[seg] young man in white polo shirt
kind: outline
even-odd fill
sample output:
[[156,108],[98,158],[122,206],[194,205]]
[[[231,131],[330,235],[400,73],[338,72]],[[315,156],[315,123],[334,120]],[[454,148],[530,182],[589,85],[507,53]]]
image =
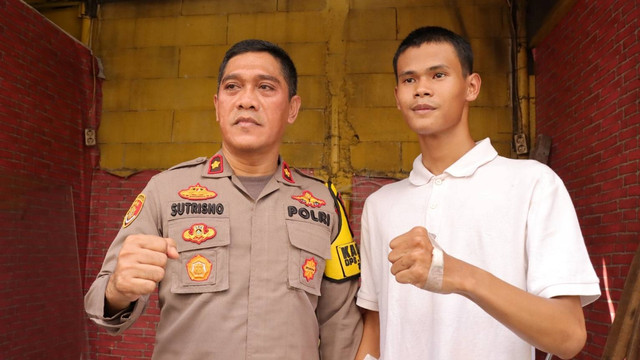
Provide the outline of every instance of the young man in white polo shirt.
[[472,69],[473,57],[469,43],[457,34],[439,27],[426,27],[415,30],[401,44],[393,58],[397,84],[395,91],[397,105],[409,127],[418,135],[421,153],[414,162],[409,178],[384,187],[367,198],[362,219],[362,283],[356,303],[366,310],[364,336],[356,359],[362,359],[368,354],[387,360],[404,359],[533,359],[535,347],[563,358],[571,358],[581,350],[587,340],[582,307],[600,297],[599,281],[588,256],[571,199],[560,178],[547,166],[532,160],[516,160],[500,157],[487,138],[477,143],[471,137],[468,122],[469,105],[479,94],[482,79]]

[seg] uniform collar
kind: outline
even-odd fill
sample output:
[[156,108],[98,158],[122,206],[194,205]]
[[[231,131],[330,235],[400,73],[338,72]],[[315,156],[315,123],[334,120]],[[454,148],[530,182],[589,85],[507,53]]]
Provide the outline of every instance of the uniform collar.
[[[454,177],[466,177],[470,176],[480,167],[496,158],[498,154],[496,150],[492,146],[489,137],[477,142],[475,146],[454,163],[445,170],[444,173]],[[409,177],[409,181],[416,186],[427,184],[431,179],[435,177],[422,163],[422,155],[419,155],[414,161],[412,170]]]
[[[215,178],[230,177],[234,174],[233,170],[223,155],[222,150],[220,150],[208,160],[202,174],[203,177]],[[297,176],[283,159],[279,156],[278,161],[279,165],[274,175],[275,180],[281,183],[288,185],[298,186],[296,181]]]

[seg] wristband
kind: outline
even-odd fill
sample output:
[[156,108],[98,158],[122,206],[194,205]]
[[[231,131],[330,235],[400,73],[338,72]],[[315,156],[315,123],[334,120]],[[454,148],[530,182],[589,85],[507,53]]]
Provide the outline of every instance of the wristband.
[[435,241],[435,236],[429,233],[429,237],[433,246],[431,263],[427,279],[423,289],[434,292],[438,292],[442,289],[444,266],[444,256],[443,252],[439,246]]

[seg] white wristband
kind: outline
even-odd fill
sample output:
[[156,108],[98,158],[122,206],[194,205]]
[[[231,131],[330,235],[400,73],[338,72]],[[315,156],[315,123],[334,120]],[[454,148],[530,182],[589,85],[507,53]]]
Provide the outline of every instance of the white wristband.
[[427,279],[423,289],[434,292],[438,292],[442,289],[444,266],[444,259],[443,252],[435,241],[433,237],[429,234],[430,239],[433,246],[431,263]]

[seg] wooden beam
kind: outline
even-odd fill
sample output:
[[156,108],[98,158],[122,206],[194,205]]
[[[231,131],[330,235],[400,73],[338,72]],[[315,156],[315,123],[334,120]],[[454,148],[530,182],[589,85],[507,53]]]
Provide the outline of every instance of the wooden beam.
[[637,357],[632,358],[627,356],[630,354],[637,356],[637,350],[640,339],[640,258],[640,246],[638,246],[626,279],[622,295],[616,311],[615,319],[609,332],[603,353],[602,360],[622,360],[626,358],[628,360],[637,359]]

